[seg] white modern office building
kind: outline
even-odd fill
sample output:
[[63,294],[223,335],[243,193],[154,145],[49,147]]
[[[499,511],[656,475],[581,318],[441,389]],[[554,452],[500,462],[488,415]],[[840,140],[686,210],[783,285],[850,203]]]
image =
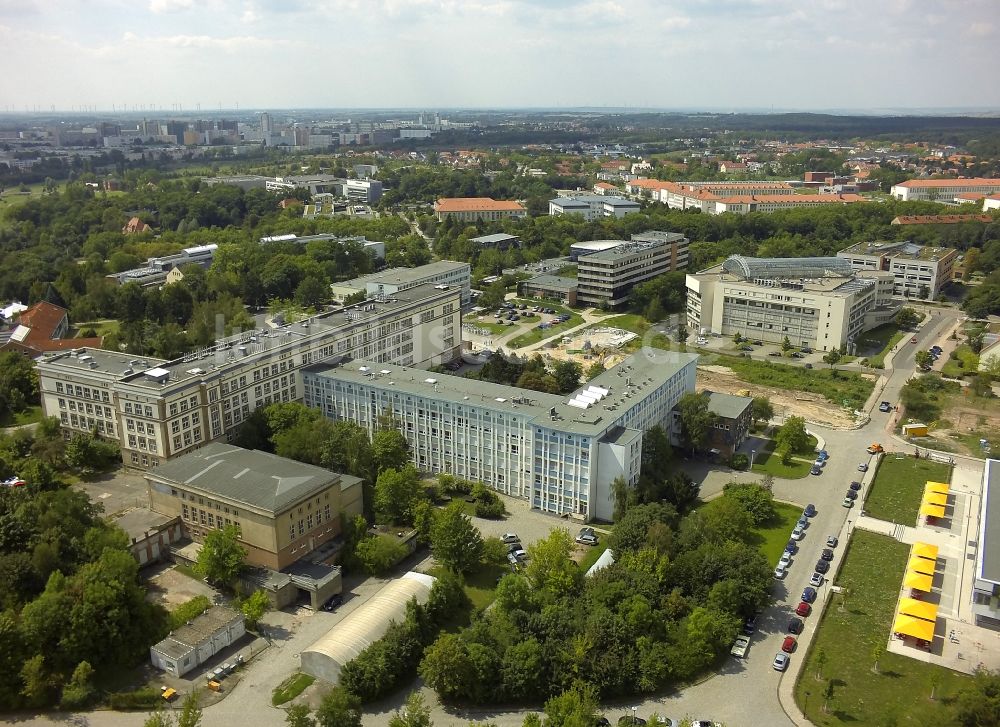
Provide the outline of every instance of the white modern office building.
[[996,511],[1000,506],[1000,460],[987,459],[985,464],[979,516],[979,534],[976,551],[972,598],[972,609],[977,624],[1000,630],[1000,515]]
[[37,360],[44,415],[57,417],[67,431],[95,431],[101,436],[119,440],[126,467],[145,469],[213,441],[228,441],[248,414],[259,406],[302,399],[301,367],[347,354],[382,364],[432,366],[452,360],[461,353],[460,289],[423,285],[392,295],[366,301],[336,312],[325,312],[295,323],[255,330],[223,338],[207,349],[170,361],[89,348],[54,353]]
[[259,238],[260,245],[279,243],[290,243],[298,245],[303,245],[315,241],[334,241],[340,244],[356,243],[376,258],[385,259],[385,243],[380,241],[370,241],[364,236],[340,236],[329,233],[324,233],[300,236],[292,233],[267,236]]
[[577,302],[586,305],[603,305],[614,307],[627,302],[629,292],[636,285],[666,272],[686,267],[688,240],[682,234],[655,231],[634,235],[631,241],[622,241],[618,244],[578,257],[577,286]]
[[963,179],[950,178],[946,179],[912,179],[893,186],[890,191],[891,196],[900,201],[925,200],[952,203],[956,195],[966,193],[975,193],[987,196],[1000,193],[1000,179],[994,178],[971,178]]
[[752,340],[757,339],[772,343],[781,343],[786,336],[794,346],[807,346],[824,351],[846,346],[849,352],[858,334],[889,321],[898,309],[899,302],[893,299],[893,273],[878,271],[854,271],[847,259],[835,257],[771,259],[731,256],[725,262],[686,277],[687,297],[687,325],[692,332],[713,333],[729,336],[739,333]]
[[549,214],[553,216],[567,214],[574,214],[581,215],[587,222],[607,217],[621,218],[630,213],[641,211],[641,206],[638,202],[619,196],[602,195],[590,193],[584,194],[571,194],[550,200],[549,205]]
[[136,282],[143,286],[157,285],[165,282],[168,273],[173,270],[189,264],[196,264],[204,268],[210,267],[219,245],[213,244],[186,248],[178,253],[164,256],[148,258],[145,265],[141,267],[110,274],[106,277],[113,280],[119,285],[123,285],[128,282]]
[[371,296],[382,296],[396,294],[423,285],[445,286],[458,289],[461,293],[462,305],[468,304],[471,300],[471,267],[469,263],[452,261],[440,261],[413,268],[390,268],[350,280],[331,284],[332,299],[339,302],[362,293]]
[[894,279],[894,292],[897,296],[932,299],[942,292],[943,288],[954,278],[954,267],[958,257],[957,250],[943,247],[923,246],[907,241],[888,242],[861,242],[837,253],[838,257],[848,260],[855,271],[878,270],[892,272]]
[[446,472],[485,483],[503,494],[527,500],[534,508],[550,513],[586,519],[612,519],[611,481],[621,476],[632,486],[639,480],[643,433],[656,424],[670,430],[671,410],[684,394],[694,390],[697,355],[645,348],[565,397],[407,367],[348,359],[336,364],[320,364],[303,370],[304,401],[331,419],[355,422],[373,433],[383,415],[390,415],[407,439],[415,465],[426,472]]

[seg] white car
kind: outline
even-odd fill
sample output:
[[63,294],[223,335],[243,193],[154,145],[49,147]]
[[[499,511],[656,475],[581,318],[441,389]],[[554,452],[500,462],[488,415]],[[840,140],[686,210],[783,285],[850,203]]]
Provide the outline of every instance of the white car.
[[792,557],[790,553],[784,552],[780,558],[778,566],[787,569],[790,565],[792,561]]
[[519,542],[519,538],[517,534],[511,533],[504,533],[501,537],[502,541],[506,544],[514,543],[515,542]]
[[596,546],[599,542],[596,535],[587,533],[584,533],[577,536],[575,540],[579,544],[585,545]]
[[696,340],[696,344],[699,345],[707,345],[709,340],[703,337],[698,337]]
[[783,579],[787,574],[787,570],[783,565],[778,565],[774,570],[774,578],[778,580]]
[[791,533],[791,538],[795,540],[801,540],[804,536],[804,529],[800,526],[796,526]]

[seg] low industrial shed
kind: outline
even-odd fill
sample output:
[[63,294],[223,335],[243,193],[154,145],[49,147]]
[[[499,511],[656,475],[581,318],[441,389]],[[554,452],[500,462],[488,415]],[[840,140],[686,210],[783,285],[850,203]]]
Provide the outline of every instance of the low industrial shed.
[[211,607],[190,622],[173,632],[169,636],[150,648],[151,661],[154,666],[174,676],[179,677],[205,662],[217,653],[238,641],[245,633],[244,618],[241,612],[219,605]]
[[336,684],[343,665],[355,657],[368,646],[380,638],[388,629],[391,622],[402,622],[405,617],[407,603],[414,597],[421,605],[428,601],[434,578],[428,575],[414,572],[409,572],[383,588],[374,596],[346,617],[301,654],[301,668],[303,672]]

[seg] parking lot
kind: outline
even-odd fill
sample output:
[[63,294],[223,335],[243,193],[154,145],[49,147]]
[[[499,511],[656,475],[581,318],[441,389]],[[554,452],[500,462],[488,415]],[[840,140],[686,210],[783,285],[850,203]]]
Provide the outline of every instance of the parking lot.
[[146,483],[141,476],[127,473],[120,468],[115,471],[99,475],[89,481],[81,481],[78,486],[86,493],[92,502],[103,505],[104,510],[104,516],[109,517],[131,508],[145,506],[148,502]]

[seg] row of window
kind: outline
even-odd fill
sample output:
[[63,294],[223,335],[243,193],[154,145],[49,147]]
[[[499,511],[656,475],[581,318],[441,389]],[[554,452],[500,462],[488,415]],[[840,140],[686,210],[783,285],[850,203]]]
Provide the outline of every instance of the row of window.
[[300,537],[322,523],[331,519],[331,508],[328,503],[322,511],[318,511],[314,513],[310,513],[296,522],[289,523],[289,540],[293,541],[298,537]]
[[137,416],[143,416],[146,418],[154,418],[154,411],[152,406],[136,403],[126,401],[123,406],[124,410],[126,414],[133,414]]
[[60,394],[74,395],[79,398],[90,399],[97,401],[110,402],[110,395],[108,391],[93,389],[89,387],[60,382],[56,382],[56,392]]
[[103,416],[109,419],[113,417],[111,408],[97,404],[92,404],[89,402],[82,402],[78,403],[72,399],[68,401],[63,398],[58,398],[58,404],[60,409],[69,409],[69,411],[76,411],[90,415]]
[[173,417],[178,414],[178,408],[181,413],[185,412],[191,409],[197,408],[198,404],[198,395],[194,395],[177,402],[172,402],[169,406],[169,416]]
[[238,530],[240,527],[239,523],[221,515],[217,515],[213,512],[194,507],[190,507],[186,504],[182,504],[182,519],[194,523],[198,523],[209,528],[221,529],[225,526],[236,525]]
[[115,436],[115,426],[113,422],[106,422],[101,419],[88,418],[82,415],[72,414],[65,412],[60,412],[60,420],[62,425],[92,431],[96,429],[99,435]]

